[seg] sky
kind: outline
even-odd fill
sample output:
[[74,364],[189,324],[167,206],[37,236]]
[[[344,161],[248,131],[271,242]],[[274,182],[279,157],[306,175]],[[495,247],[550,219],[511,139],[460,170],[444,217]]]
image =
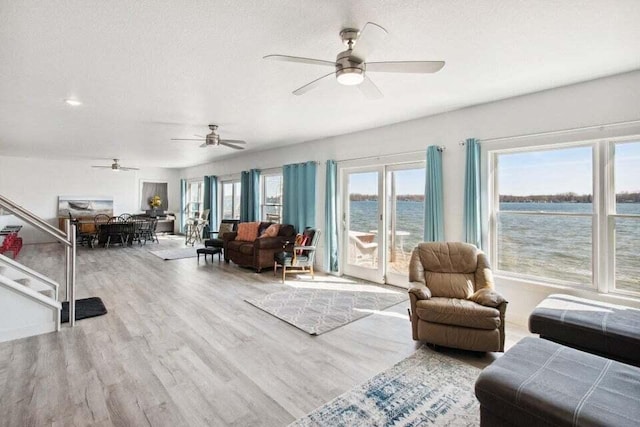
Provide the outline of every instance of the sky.
[[[425,176],[425,171],[423,167],[422,169],[413,169],[394,171],[396,182],[397,195],[405,195],[424,194]],[[349,190],[350,194],[377,194],[377,176],[377,172],[365,172],[361,173],[354,173],[349,175]]]
[[[503,154],[499,155],[499,193],[503,195],[516,195],[520,196],[558,194],[572,192],[579,194],[592,194],[592,147],[573,147],[551,150]],[[615,178],[616,192],[640,192],[640,142],[616,144],[615,167]],[[397,194],[424,194],[424,169],[395,171],[397,183]],[[377,194],[377,171],[349,174],[349,193],[370,194]]]
[[[498,177],[499,195],[516,195],[520,196],[558,194],[570,192],[581,194],[592,194],[592,147],[574,147],[552,150],[504,154],[499,155],[498,164]],[[617,193],[625,191],[631,192],[640,191],[640,142],[616,144],[615,167],[615,184]]]

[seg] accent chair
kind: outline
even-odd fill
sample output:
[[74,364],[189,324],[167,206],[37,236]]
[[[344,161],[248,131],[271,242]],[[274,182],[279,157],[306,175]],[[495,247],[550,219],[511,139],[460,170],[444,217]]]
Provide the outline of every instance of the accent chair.
[[314,270],[313,268],[317,246],[319,241],[320,231],[309,228],[306,228],[303,234],[309,242],[301,246],[294,245],[289,252],[286,250],[290,245],[285,244],[283,252],[276,253],[274,257],[274,276],[276,274],[278,267],[282,267],[282,283],[285,283],[285,277],[287,273],[292,273],[309,272],[314,279]]

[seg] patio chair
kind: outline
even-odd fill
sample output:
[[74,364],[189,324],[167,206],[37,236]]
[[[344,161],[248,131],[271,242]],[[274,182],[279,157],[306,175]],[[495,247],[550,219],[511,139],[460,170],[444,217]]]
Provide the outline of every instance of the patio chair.
[[354,231],[349,231],[350,253],[350,258],[352,257],[354,264],[362,264],[366,262],[370,262],[371,266],[374,266],[377,258],[378,247],[378,243],[374,242],[369,242],[363,241]]

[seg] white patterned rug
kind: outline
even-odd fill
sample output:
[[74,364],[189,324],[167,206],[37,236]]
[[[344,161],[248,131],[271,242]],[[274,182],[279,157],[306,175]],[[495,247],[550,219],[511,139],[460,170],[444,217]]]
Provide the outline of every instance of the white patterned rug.
[[404,292],[391,291],[380,287],[378,291],[371,290],[365,291],[359,291],[323,289],[292,288],[289,290],[272,293],[260,298],[249,299],[245,301],[282,320],[312,335],[318,335],[372,314],[375,311],[382,310],[408,299],[408,294]]
[[363,426],[479,426],[479,405],[474,393],[474,384],[481,370],[450,357],[434,352],[426,347],[422,347],[412,355],[399,363],[315,410],[306,416],[297,420],[289,426],[295,427],[346,426],[352,427]]
[[171,260],[187,258],[192,258],[197,256],[196,250],[200,247],[202,247],[202,245],[198,246],[190,246],[178,248],[165,249],[161,250],[157,250],[153,251],[149,250],[150,253],[164,260]]

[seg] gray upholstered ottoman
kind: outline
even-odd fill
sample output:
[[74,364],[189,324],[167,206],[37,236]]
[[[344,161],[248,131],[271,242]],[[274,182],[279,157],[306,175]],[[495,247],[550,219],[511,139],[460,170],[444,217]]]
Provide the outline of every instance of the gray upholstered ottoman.
[[538,338],[529,337],[523,339],[502,356],[481,372],[476,382],[475,393],[481,405],[481,426],[638,426],[640,422],[640,368],[618,362]]
[[555,294],[548,297],[538,305],[529,318],[529,330],[543,338],[609,358],[635,365],[640,367],[640,310],[561,294]]

